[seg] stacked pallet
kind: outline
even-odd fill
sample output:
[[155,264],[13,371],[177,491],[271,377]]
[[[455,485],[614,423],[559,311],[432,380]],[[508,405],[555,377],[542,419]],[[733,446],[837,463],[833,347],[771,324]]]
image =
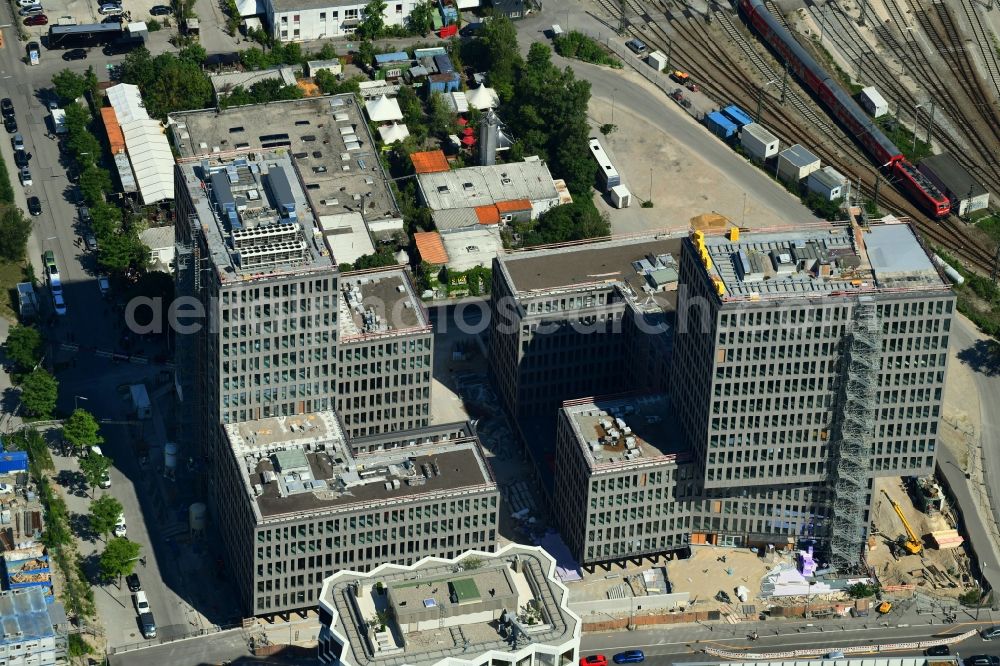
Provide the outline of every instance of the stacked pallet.
[[930,533],[930,537],[938,550],[952,549],[961,546],[964,542],[964,538],[954,529],[935,531]]

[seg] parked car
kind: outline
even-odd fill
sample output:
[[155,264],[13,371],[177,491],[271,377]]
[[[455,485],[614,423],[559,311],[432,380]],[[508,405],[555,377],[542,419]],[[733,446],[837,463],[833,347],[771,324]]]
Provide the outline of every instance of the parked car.
[[42,26],[47,25],[49,21],[47,15],[43,14],[38,14],[25,18],[24,23],[25,26]]
[[64,316],[67,312],[66,304],[64,298],[63,293],[61,291],[52,293],[54,310],[57,315]]
[[89,230],[84,232],[83,237],[86,247],[88,251],[96,251],[98,248],[98,244],[95,235]]
[[607,666],[607,658],[602,654],[599,654],[582,657],[579,661],[579,666]]
[[626,46],[636,54],[640,54],[644,53],[647,49],[646,44],[641,40],[633,38],[626,42]]
[[138,620],[144,638],[151,639],[156,638],[157,634],[157,631],[153,614],[149,611],[139,613]]
[[23,137],[21,134],[15,134],[12,139],[12,146],[15,151],[23,151],[25,148]]
[[983,630],[981,633],[981,636],[984,641],[990,641],[994,639],[1000,638],[1000,626],[993,626]]
[[58,272],[56,262],[54,256],[54,252],[51,250],[46,250],[43,254],[43,265],[46,271],[46,273],[50,275]]
[[[113,529],[113,533],[115,537],[121,538],[125,538],[127,535],[127,527],[125,521],[124,515],[121,513]],[[143,593],[143,601],[145,601],[145,596]],[[148,603],[146,607],[148,610]]]
[[4,126],[7,132],[12,134],[18,132],[18,127],[16,119],[13,115],[9,115],[4,118]]
[[0,114],[5,118],[13,116],[15,112],[11,98],[3,98],[0,102]]
[[150,14],[153,16],[169,16],[174,12],[170,6],[162,5],[156,5],[150,8]]
[[38,4],[37,0],[17,0],[17,5],[21,8],[27,7]]
[[80,206],[78,213],[80,221],[84,224],[89,225],[92,223],[92,218],[90,214],[89,209],[85,206]]
[[115,15],[107,16],[100,21],[103,24],[121,23],[121,16]]
[[134,593],[134,602],[138,613],[150,612],[150,608],[147,596],[144,591],[139,590]]
[[996,666],[1000,665],[1000,657],[989,655],[975,655],[965,659],[965,666]]
[[110,285],[108,276],[104,275],[99,275],[97,280],[99,289],[102,296],[107,297],[110,292]]
[[107,489],[111,487],[111,478],[109,472],[104,472],[99,483],[99,488]]
[[40,199],[37,196],[27,197],[27,204],[29,213],[34,216],[37,216],[41,214],[42,210]]
[[77,48],[65,51],[62,57],[65,61],[74,61],[79,60],[86,59],[88,55],[86,50],[82,48]]
[[19,15],[25,17],[29,16],[40,15],[44,13],[44,8],[39,4],[34,4],[29,6],[21,8],[19,11]]
[[642,650],[637,649],[633,650],[630,650],[615,654],[613,658],[614,663],[618,664],[639,663],[643,662],[645,658]]
[[19,174],[22,185],[26,187],[29,187],[33,185],[32,177],[30,171],[27,167],[23,167],[25,168],[21,168]]
[[98,12],[103,15],[112,15],[119,16],[124,13],[122,8],[120,5],[112,4],[104,4],[99,7]]
[[126,581],[129,591],[133,592],[137,592],[141,590],[141,585],[139,577],[135,572],[126,576]]
[[29,163],[29,157],[27,153],[23,150],[19,150],[15,152],[14,162],[15,160],[15,165],[19,168],[27,167]]
[[936,646],[931,646],[925,650],[925,656],[950,656],[950,649],[948,645],[938,645]]

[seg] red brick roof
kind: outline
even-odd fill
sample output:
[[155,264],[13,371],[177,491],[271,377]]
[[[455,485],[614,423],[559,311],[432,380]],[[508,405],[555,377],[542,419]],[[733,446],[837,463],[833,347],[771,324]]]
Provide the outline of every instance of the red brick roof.
[[411,154],[411,158],[416,174],[422,174],[449,171],[450,166],[442,150],[417,152]]

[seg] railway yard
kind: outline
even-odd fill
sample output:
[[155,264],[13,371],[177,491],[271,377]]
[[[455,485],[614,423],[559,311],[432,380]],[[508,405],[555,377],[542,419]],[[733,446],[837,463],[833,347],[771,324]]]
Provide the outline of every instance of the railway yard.
[[[834,0],[784,6],[768,0],[762,6],[850,96],[864,86],[875,86],[889,102],[891,116],[922,140],[927,137],[934,153],[949,153],[996,198],[1000,190],[1000,43],[979,15],[986,8],[975,0]],[[953,214],[935,220],[902,185],[901,169],[880,169],[883,156],[847,125],[831,115],[828,100],[817,99],[816,85],[803,85],[801,67],[790,61],[786,78],[787,53],[771,48],[743,11],[727,3],[699,6],[678,0],[594,0],[597,14],[617,28],[624,10],[625,37],[635,37],[669,56],[668,69],[685,70],[720,107],[738,102],[753,115],[760,104],[760,121],[787,146],[799,142],[851,180],[867,200],[877,198],[880,209],[914,219],[931,245],[944,248],[981,274],[991,275],[997,254],[996,242]]]

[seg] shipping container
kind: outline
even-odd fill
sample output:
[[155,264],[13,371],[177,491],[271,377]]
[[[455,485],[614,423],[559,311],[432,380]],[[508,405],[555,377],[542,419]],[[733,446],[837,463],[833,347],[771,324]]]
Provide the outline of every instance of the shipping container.
[[762,162],[776,155],[780,148],[780,143],[777,137],[760,124],[752,123],[742,127],[740,137],[742,146],[752,161]]
[[753,123],[753,119],[742,109],[736,105],[729,105],[722,110],[723,114],[734,123],[741,128],[749,124]]
[[724,139],[729,139],[735,136],[737,132],[737,126],[718,110],[707,115],[705,119],[706,124],[712,133]]

